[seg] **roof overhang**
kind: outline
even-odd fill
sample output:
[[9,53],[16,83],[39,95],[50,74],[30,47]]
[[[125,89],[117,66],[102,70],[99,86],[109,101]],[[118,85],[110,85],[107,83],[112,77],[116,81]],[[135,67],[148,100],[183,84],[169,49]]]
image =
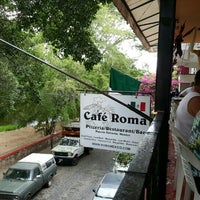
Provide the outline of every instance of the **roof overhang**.
[[143,45],[148,51],[153,52],[157,51],[158,40],[159,26],[159,9],[158,0],[113,0],[114,5],[116,6],[121,14],[130,25],[137,37],[139,38]]
[[[114,5],[116,6],[121,14],[130,25],[135,34],[139,38],[143,45],[148,51],[153,52],[157,51],[159,31],[159,15],[160,11],[159,6],[159,0],[113,0]],[[181,26],[185,23],[185,27],[183,33],[184,34],[191,30],[193,27],[200,28],[200,4],[199,0],[176,0],[176,8],[175,19],[176,23],[174,30],[174,37],[176,38],[180,31]],[[193,33],[183,37],[183,43],[190,43],[193,38]],[[194,41],[200,43],[200,30],[198,30],[197,35]]]

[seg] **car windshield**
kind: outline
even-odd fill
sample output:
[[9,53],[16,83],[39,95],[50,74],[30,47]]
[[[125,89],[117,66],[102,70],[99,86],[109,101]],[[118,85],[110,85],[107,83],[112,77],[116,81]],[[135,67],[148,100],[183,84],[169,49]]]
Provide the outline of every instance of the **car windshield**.
[[78,141],[78,140],[67,139],[63,139],[62,141],[61,139],[60,145],[69,146],[77,146],[79,142]]
[[102,181],[97,191],[96,196],[104,198],[113,199],[114,195],[115,197],[115,193],[116,193],[121,182],[123,180],[124,174],[118,174],[114,173],[110,172],[112,173],[107,173],[102,180]]
[[26,170],[14,169],[8,169],[8,170],[5,175],[4,178],[8,179],[12,179],[25,180],[30,180],[30,170]]
[[117,190],[116,188],[99,188],[98,193],[97,191],[97,196],[105,198],[111,198],[112,199],[114,197]]

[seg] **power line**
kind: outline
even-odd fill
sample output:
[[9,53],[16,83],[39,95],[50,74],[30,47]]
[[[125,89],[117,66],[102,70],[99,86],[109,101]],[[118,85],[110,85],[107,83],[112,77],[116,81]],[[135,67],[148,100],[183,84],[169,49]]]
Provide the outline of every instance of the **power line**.
[[143,117],[151,122],[152,122],[153,119],[149,116],[137,109],[128,104],[126,104],[123,102],[117,99],[112,96],[111,96],[95,87],[70,74],[64,71],[49,63],[39,58],[24,50],[2,39],[0,39],[0,42],[9,46],[27,55],[44,64],[45,64],[55,70],[77,81],[90,88],[107,97],[115,101],[131,110]]

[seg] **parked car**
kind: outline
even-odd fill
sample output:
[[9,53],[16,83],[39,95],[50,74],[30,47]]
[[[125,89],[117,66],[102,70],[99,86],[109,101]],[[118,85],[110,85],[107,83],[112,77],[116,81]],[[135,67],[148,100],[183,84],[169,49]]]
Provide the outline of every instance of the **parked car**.
[[93,200],[104,200],[113,199],[124,177],[124,173],[116,173],[110,172],[105,174],[98,187],[96,188],[98,189],[93,189],[93,191],[95,194]]
[[3,200],[28,200],[37,192],[44,186],[50,187],[52,183],[52,179],[55,174],[56,174],[57,170],[57,166],[54,158],[52,154],[47,154],[33,153],[15,163],[14,165],[10,166],[6,173],[5,172],[3,178],[0,182],[0,199]]
[[58,163],[67,163],[67,162],[72,164],[73,165],[77,165],[80,157],[81,156],[84,154],[85,150],[85,148],[81,145],[80,144],[80,138],[78,137],[66,137],[66,136],[62,138],[57,146],[54,147],[51,151],[55,158],[57,164]]

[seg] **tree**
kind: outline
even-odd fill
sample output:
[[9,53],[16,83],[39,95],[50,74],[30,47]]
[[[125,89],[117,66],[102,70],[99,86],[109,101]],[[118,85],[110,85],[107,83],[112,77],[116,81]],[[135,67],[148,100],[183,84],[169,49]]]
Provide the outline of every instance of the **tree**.
[[[11,120],[16,120],[18,124],[24,125],[35,120],[41,124],[45,123],[45,134],[50,134],[54,128],[56,119],[61,119],[64,123],[79,117],[79,108],[80,104],[79,99],[80,90],[88,89],[82,84],[70,78],[31,58],[26,55],[5,46],[1,45],[0,54],[0,60],[8,62],[8,68],[12,73],[18,83],[17,88],[19,91],[19,98],[15,99],[14,106],[14,111],[6,116]],[[47,43],[45,31],[38,31],[43,29],[36,29],[35,23],[40,19],[36,17],[36,22],[32,19],[27,19],[27,23],[31,21],[31,26],[26,25],[26,19],[22,19],[18,17],[14,17],[12,22],[18,27],[24,27],[19,36],[24,36],[24,41],[20,43],[21,47],[34,55],[48,62],[66,72],[84,81],[101,90],[108,90],[109,84],[109,71],[112,66],[134,77],[141,77],[143,70],[137,70],[134,66],[134,61],[124,55],[119,49],[120,44],[122,43],[124,38],[134,40],[132,33],[128,30],[121,31],[120,24],[122,19],[117,14],[114,7],[106,6],[106,8],[102,7],[103,11],[100,10],[95,16],[95,20],[88,29],[92,43],[98,48],[101,53],[102,58],[101,62],[93,66],[93,70],[88,70],[83,64],[83,62],[75,61],[72,56],[64,54],[64,49],[60,47],[56,48],[52,41]],[[37,1],[31,2],[30,9],[35,6]],[[106,17],[113,19],[109,23]],[[45,1],[38,2],[47,5]],[[33,32],[27,31],[31,27]],[[27,4],[27,1],[22,2],[22,4]],[[45,11],[42,11],[38,14],[41,14]],[[53,10],[53,7],[48,8]],[[75,40],[73,45],[76,45]],[[12,6],[16,9],[15,5]]]
[[15,102],[19,96],[18,83],[17,79],[16,78],[13,74],[9,69],[8,70],[7,64],[5,61],[4,63],[0,62],[0,121],[5,120],[5,117],[15,109]]
[[[47,66],[40,66],[43,68],[44,76],[45,84],[44,82],[44,87],[40,89],[40,101],[35,108],[37,112],[35,119],[38,123],[38,127],[43,130],[45,135],[51,134],[55,127],[55,123],[58,119],[65,123],[69,123],[70,120],[75,118],[79,116],[79,104],[76,88],[77,83],[72,79],[52,69]],[[71,57],[61,59],[54,54],[54,49],[51,45],[43,44],[39,44],[35,45],[34,49],[34,54],[37,54],[41,58],[46,60],[51,63],[51,64],[68,73],[68,74],[72,72],[76,74],[84,74],[81,72],[77,70],[86,71],[83,65],[81,70],[80,68],[80,63],[73,61]]]
[[[145,73],[141,79],[140,80],[141,82],[139,90],[139,94],[141,95],[145,93],[148,95],[151,94],[151,107],[154,108],[155,100],[155,96],[156,80],[156,75],[151,73]],[[177,75],[178,74],[174,73],[172,78],[171,85],[172,90],[173,88],[177,88],[179,84],[178,77],[177,79]]]
[[[126,23],[122,17],[116,9],[112,4],[102,5],[97,14],[91,25],[91,31],[93,34],[93,40],[96,45],[100,50],[102,54],[103,58],[98,65],[99,65],[98,69],[100,69],[102,74],[103,73],[107,72],[107,76],[109,76],[109,71],[111,67],[114,67],[121,71],[130,75],[134,77],[140,77],[144,74],[144,70],[139,70],[134,67],[134,60],[129,58],[120,50],[126,40],[133,44],[137,44],[136,41],[137,39],[130,28],[128,28]],[[136,48],[139,48],[138,44]]]
[[[17,98],[13,99],[13,107],[12,112],[9,112],[8,107],[3,108],[8,110],[6,118],[12,122],[13,121],[22,125],[26,125],[30,121],[34,120],[35,117],[34,108],[40,100],[39,90],[44,86],[44,78],[43,69],[39,63],[30,58],[18,51],[12,49],[6,48],[4,45],[4,49],[2,48],[0,52],[0,60],[2,63],[2,65],[6,65],[7,69],[9,69],[5,72],[8,76],[9,72],[12,74],[15,81],[11,81],[15,84],[15,87],[9,87],[12,88],[16,88],[18,93]],[[15,93],[15,89],[9,93],[6,93],[6,98],[11,98]],[[29,39],[25,38],[26,44],[30,44],[31,38],[30,36]],[[0,84],[4,84],[1,79]]]
[[[62,51],[63,55],[66,56],[71,55],[75,61],[83,62],[87,70],[91,70],[94,65],[98,63],[101,59],[101,54],[100,52],[93,42],[91,38],[91,34],[89,30],[90,25],[96,13],[99,9],[100,3],[104,4],[112,2],[111,0],[86,0],[82,1],[78,0],[34,0],[36,1],[24,0],[25,1],[18,0],[8,1],[4,0],[2,6],[0,7],[4,12],[1,13],[0,20],[1,18],[5,19],[8,25],[7,27],[11,30],[11,25],[13,33],[15,33],[14,29],[16,29],[18,34],[19,30],[37,32],[42,31],[45,39],[58,49]],[[7,39],[9,38],[4,34],[2,38]],[[10,17],[12,12],[14,16]],[[9,22],[12,24],[9,26]]]
[[110,47],[114,47],[119,50],[120,46],[124,41],[128,40],[132,40],[133,44],[136,40],[135,36],[122,18],[121,16],[113,4],[102,5],[101,8],[97,13],[95,19],[92,21],[91,26],[91,31],[93,35],[92,40],[93,38],[94,42],[98,47],[102,53],[103,54],[108,53],[110,48]]

